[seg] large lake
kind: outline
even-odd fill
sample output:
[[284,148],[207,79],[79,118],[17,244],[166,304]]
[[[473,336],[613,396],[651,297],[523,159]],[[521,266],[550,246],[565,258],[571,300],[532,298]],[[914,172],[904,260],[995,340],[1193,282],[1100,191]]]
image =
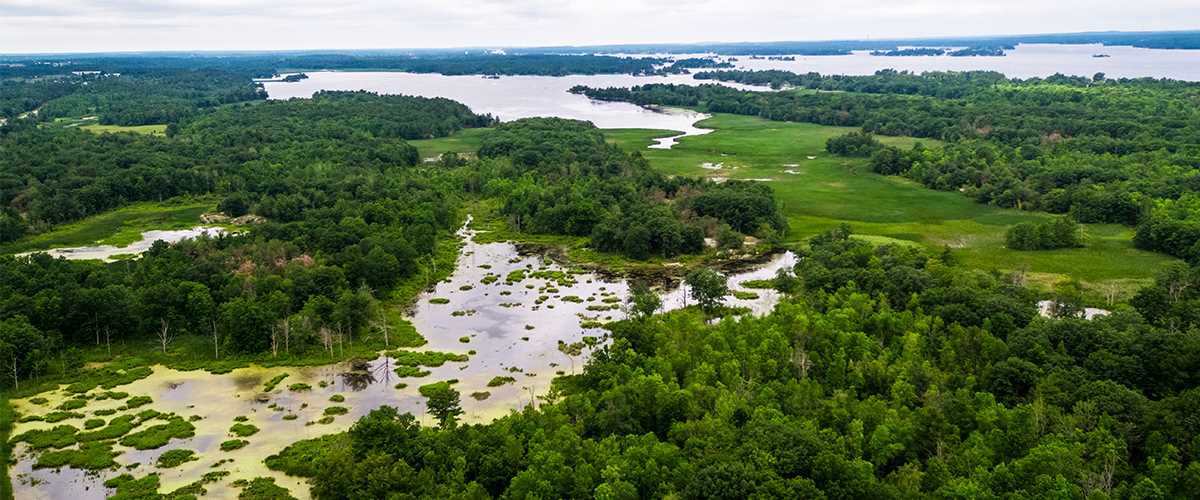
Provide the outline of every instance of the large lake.
[[[657,111],[626,103],[597,102],[584,96],[569,93],[568,89],[577,85],[604,87],[625,87],[653,83],[701,84],[690,75],[653,76],[639,77],[627,75],[576,75],[560,77],[540,76],[509,76],[492,79],[476,75],[456,76],[394,72],[326,72],[308,72],[309,78],[298,82],[263,82],[270,99],[308,98],[320,90],[364,90],[386,94],[400,94],[448,98],[464,103],[477,113],[487,113],[506,121],[539,116],[553,116],[589,121],[601,128],[648,128],[680,131],[685,135],[698,135],[708,132],[693,125],[707,115],[691,111],[674,109]],[[733,84],[737,88],[757,88]]]
[[[685,136],[708,132],[693,125],[706,115],[684,110],[652,110],[626,103],[599,102],[567,92],[572,86],[625,87],[652,83],[701,84],[716,82],[696,80],[690,75],[636,77],[628,75],[512,76],[490,79],[476,75],[456,76],[394,72],[354,72],[325,71],[308,73],[309,78],[298,82],[263,82],[271,99],[306,98],[321,90],[364,90],[387,94],[401,94],[449,98],[464,103],[478,113],[489,113],[505,121],[534,116],[555,116],[589,121],[602,128],[649,128],[681,131]],[[905,56],[901,57],[873,56],[864,51],[844,56],[797,56],[791,61],[736,57],[735,67],[742,69],[777,69],[803,73],[864,75],[887,68],[917,72],[947,70],[993,70],[1018,78],[1043,77],[1059,73],[1090,77],[1100,71],[1111,77],[1154,77],[1200,81],[1200,50],[1170,50],[1094,45],[1021,44],[1002,57]],[[738,88],[766,90],[760,87],[726,84]],[[664,141],[661,146],[669,146],[672,141]],[[1092,57],[1102,54],[1110,57]]]
[[[800,73],[815,72],[826,74],[868,75],[882,69],[893,69],[913,72],[944,71],[993,70],[1012,78],[1046,77],[1057,73],[1090,77],[1101,71],[1109,78],[1131,78],[1148,77],[1200,81],[1200,50],[1149,49],[1121,46],[1105,46],[1098,44],[1064,45],[1058,44],[1021,44],[1001,57],[901,56],[873,56],[867,51],[857,51],[850,55],[840,56],[796,56],[794,61],[760,59],[738,56],[734,66],[739,69],[759,70],[776,69]],[[1106,55],[1110,57],[1092,57],[1096,55]]]

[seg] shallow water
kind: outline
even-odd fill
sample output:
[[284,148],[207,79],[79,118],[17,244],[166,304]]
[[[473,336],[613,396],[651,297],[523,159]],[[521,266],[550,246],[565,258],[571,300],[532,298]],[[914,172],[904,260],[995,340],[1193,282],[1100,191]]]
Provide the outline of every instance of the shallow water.
[[[156,450],[138,451],[114,444],[122,469],[93,474],[71,469],[31,469],[36,459],[21,443],[14,452],[18,461],[11,470],[17,499],[100,499],[108,493],[102,482],[126,471],[140,477],[151,472],[160,472],[163,492],[189,484],[212,470],[228,470],[232,473],[218,483],[208,485],[210,498],[225,498],[238,494],[228,483],[267,475],[302,499],[309,495],[305,481],[267,470],[262,460],[296,441],[342,431],[373,409],[386,404],[417,415],[429,423],[419,385],[456,378],[467,422],[486,422],[529,404],[531,399],[545,393],[556,374],[580,371],[588,358],[587,351],[573,359],[558,351],[558,342],[573,343],[593,335],[602,344],[603,329],[582,327],[583,321],[607,321],[625,317],[620,307],[602,311],[596,309],[622,304],[629,290],[625,282],[566,268],[539,255],[521,255],[512,243],[476,243],[464,229],[464,244],[454,274],[420,297],[410,319],[429,343],[415,350],[465,353],[474,350],[468,362],[448,362],[440,367],[424,368],[432,374],[417,378],[397,378],[392,359],[382,356],[351,376],[348,362],[319,367],[247,368],[218,376],[201,371],[182,372],[158,366],[150,377],[113,390],[153,397],[153,403],[128,413],[150,408],[183,416],[199,415],[195,437],[174,441]],[[795,256],[785,252],[750,270],[730,275],[730,288],[741,289],[742,281],[774,277],[777,269],[794,264]],[[261,430],[247,439],[249,446],[226,453],[218,449],[239,414]],[[170,470],[157,470],[153,463],[164,451],[180,447],[196,451],[201,459]],[[755,314],[768,313],[780,299],[774,290],[753,290],[760,296],[752,301],[727,297],[727,305],[747,307]],[[40,407],[26,400],[13,400],[14,409],[22,414],[45,414],[70,396],[61,390],[40,394],[52,401]],[[81,418],[50,424],[42,422],[16,423],[13,435],[66,423],[82,428]],[[675,309],[689,304],[685,291],[678,289],[664,293],[664,309]],[[348,407],[349,413],[327,424],[314,423],[328,406]],[[258,400],[265,382],[280,373],[289,373],[264,403]],[[519,270],[556,274],[507,282],[508,273]],[[120,406],[124,401],[90,401],[81,413]],[[513,376],[517,382],[497,387],[486,387],[494,376]],[[307,392],[291,392],[287,386],[301,381],[313,387]],[[210,466],[224,457],[235,461],[215,469]],[[491,392],[487,399],[477,400],[470,395],[478,391]],[[329,402],[333,394],[343,395],[345,402]],[[449,302],[435,305],[433,298],[444,298]],[[394,387],[400,381],[409,385],[401,390]],[[283,420],[287,414],[297,415],[296,420]],[[142,464],[127,471],[124,466],[136,463]]]
[[196,226],[190,229],[180,230],[154,230],[143,232],[141,239],[127,246],[121,247],[106,245],[60,248],[27,252],[17,255],[22,256],[37,253],[46,253],[53,257],[60,257],[71,260],[101,260],[107,262],[113,261],[116,256],[125,255],[139,255],[149,250],[155,242],[161,240],[167,243],[175,243],[182,240],[197,237],[202,235],[217,236],[226,232],[223,228],[217,227]]

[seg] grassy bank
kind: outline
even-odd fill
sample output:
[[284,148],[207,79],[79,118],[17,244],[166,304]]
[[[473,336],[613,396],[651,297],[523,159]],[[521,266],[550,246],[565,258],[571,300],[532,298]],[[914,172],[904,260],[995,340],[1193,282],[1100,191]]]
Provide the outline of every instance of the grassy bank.
[[47,232],[26,237],[14,242],[0,246],[0,253],[16,253],[64,247],[103,245],[126,246],[141,239],[142,232],[153,230],[185,229],[200,225],[200,215],[214,210],[218,201],[214,198],[177,198],[163,202],[146,202],[133,204],[71,223],[58,226]]

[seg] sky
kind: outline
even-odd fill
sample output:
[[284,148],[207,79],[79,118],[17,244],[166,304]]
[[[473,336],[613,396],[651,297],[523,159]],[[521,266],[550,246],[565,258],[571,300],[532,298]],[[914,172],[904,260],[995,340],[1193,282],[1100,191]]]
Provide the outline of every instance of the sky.
[[814,40],[1018,34],[1111,30],[1126,31],[1200,29],[1200,0],[1138,0],[1134,9],[1129,0],[397,0],[0,0],[0,53],[190,50],[247,50],[535,46],[665,42]]

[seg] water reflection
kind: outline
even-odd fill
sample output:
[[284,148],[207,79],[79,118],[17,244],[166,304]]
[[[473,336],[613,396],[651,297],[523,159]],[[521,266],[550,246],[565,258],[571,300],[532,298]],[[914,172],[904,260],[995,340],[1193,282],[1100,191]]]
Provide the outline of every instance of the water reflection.
[[[101,499],[109,492],[102,482],[119,474],[159,474],[163,492],[182,487],[217,469],[231,472],[219,483],[206,486],[214,497],[238,496],[230,482],[268,475],[302,499],[309,493],[302,480],[267,470],[262,460],[293,442],[345,430],[370,411],[385,404],[425,418],[425,399],[417,392],[422,384],[455,379],[467,422],[485,422],[536,401],[559,373],[579,372],[594,348],[604,344],[603,322],[621,319],[628,286],[623,280],[607,278],[550,261],[541,254],[522,254],[512,243],[476,243],[471,232],[463,230],[464,244],[454,274],[420,297],[410,319],[429,343],[417,349],[467,354],[470,359],[426,368],[427,376],[401,378],[394,372],[396,361],[386,356],[313,367],[245,368],[221,375],[156,367],[151,376],[117,389],[131,395],[151,395],[154,403],[145,407],[195,420],[195,436],[154,450],[136,450],[116,444],[120,469],[88,474],[72,469],[33,469],[36,458],[23,443],[16,446],[12,476],[16,498],[44,498]],[[779,254],[747,271],[731,275],[730,284],[736,290],[744,280],[771,278],[777,269],[792,265],[792,254]],[[222,442],[234,438],[228,430],[239,415],[260,429],[242,449],[221,451]],[[194,450],[202,459],[171,469],[157,469],[153,464],[162,453],[179,447]],[[41,395],[51,401],[39,406],[26,399],[13,401],[14,409],[23,414],[45,414],[70,396],[58,389]],[[757,299],[728,299],[729,305],[748,307],[756,315],[769,311],[779,299],[774,291],[757,290]],[[91,400],[83,412],[112,409],[122,413],[120,400]],[[687,304],[686,295],[676,289],[664,295],[664,305],[670,310]],[[16,423],[14,435],[33,429],[46,429],[58,424],[33,421]],[[265,382],[285,372],[288,376],[269,393],[263,392]],[[349,413],[328,419],[325,410],[331,406],[343,406]],[[495,377],[512,377],[509,383],[492,384]],[[214,469],[211,465],[223,459],[233,460]],[[62,422],[81,427],[81,418]]]

